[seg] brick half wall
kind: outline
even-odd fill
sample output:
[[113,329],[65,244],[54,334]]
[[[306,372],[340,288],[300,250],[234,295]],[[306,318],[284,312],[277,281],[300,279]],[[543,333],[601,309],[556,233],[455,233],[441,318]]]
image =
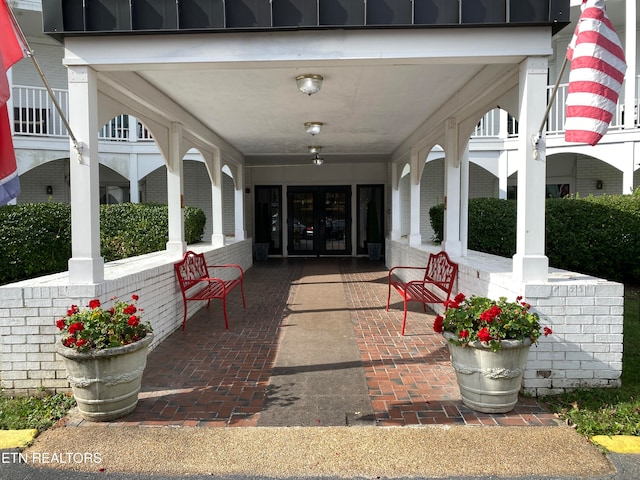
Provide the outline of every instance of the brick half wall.
[[[511,259],[470,251],[466,257],[451,257],[459,266],[458,280],[451,295],[461,292],[468,296],[477,295],[496,299],[502,295],[513,301],[520,294],[540,316],[543,324],[554,331],[549,337],[541,337],[537,346],[531,348],[523,381],[522,391],[533,396],[540,396],[559,393],[578,388],[619,387],[622,369],[624,294],[624,285],[586,275],[550,268],[548,282],[539,284],[514,285]],[[426,245],[411,247],[404,241],[386,241],[386,260],[388,268],[397,265],[425,266],[429,255],[440,251],[439,247]],[[442,313],[442,307],[436,309],[437,313]]]

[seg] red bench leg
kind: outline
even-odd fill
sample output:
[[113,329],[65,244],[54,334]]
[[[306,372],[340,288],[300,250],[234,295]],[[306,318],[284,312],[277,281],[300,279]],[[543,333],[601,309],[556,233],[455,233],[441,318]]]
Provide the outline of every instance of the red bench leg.
[[403,336],[405,335],[405,331],[407,315],[407,305],[406,294],[404,297],[404,306],[403,321],[402,325],[401,334]]
[[187,314],[187,303],[186,299],[183,299],[184,309],[184,313],[182,325],[182,331],[184,331],[185,330]]
[[244,293],[244,289],[243,282],[241,282],[241,290],[243,305],[243,306],[246,310],[245,296]]
[[229,328],[228,320],[227,316],[226,301],[226,296],[222,296],[223,311],[225,323],[225,327],[227,331]]

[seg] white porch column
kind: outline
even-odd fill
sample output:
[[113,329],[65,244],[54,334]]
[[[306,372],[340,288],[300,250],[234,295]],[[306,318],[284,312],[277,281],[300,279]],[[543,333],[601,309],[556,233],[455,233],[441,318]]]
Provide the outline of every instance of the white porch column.
[[390,239],[396,241],[400,240],[401,236],[400,194],[399,187],[399,164],[391,164],[391,224]]
[[461,253],[462,256],[467,256],[468,246],[468,212],[469,190],[469,142],[467,142],[461,157],[460,169],[461,177],[461,181],[460,188],[461,192],[460,197],[460,231]]
[[508,195],[507,191],[508,189],[508,166],[509,152],[504,150],[499,153],[498,162],[498,199],[507,199]]
[[245,183],[244,176],[244,171],[242,166],[237,166],[235,173],[235,191],[234,189],[235,197],[235,241],[246,240],[245,218],[244,213],[244,187]]
[[212,231],[213,231],[211,240],[212,246],[217,247],[224,246],[223,219],[222,208],[223,210],[222,187],[222,176],[221,157],[220,150],[216,149],[213,153],[213,162],[211,174],[212,178]]
[[172,123],[170,132],[168,168],[167,173],[168,215],[168,241],[166,247],[167,253],[170,258],[181,258],[186,250],[186,243],[184,237],[184,198],[182,149],[182,126],[178,123]]
[[413,147],[411,151],[410,168],[410,207],[409,211],[410,217],[410,230],[408,238],[410,246],[418,246],[422,244],[420,229],[420,174],[421,170],[419,166],[418,150]]
[[445,122],[445,151],[444,190],[444,227],[443,250],[453,256],[460,256],[462,253],[462,247],[460,239],[460,214],[461,200],[460,196],[461,180],[459,138],[459,130],[457,121],[453,118],[448,118]]
[[70,177],[72,256],[68,261],[69,273],[69,283],[74,284],[94,284],[104,282],[104,260],[100,254],[99,166],[98,153],[98,119],[97,76],[94,70],[85,66],[71,66],[68,70],[69,108],[69,119],[70,127],[76,137],[81,149],[81,157],[71,144],[70,148]]
[[544,148],[539,148],[537,160],[534,156],[534,145],[532,141],[536,137],[541,121],[544,117],[546,105],[547,69],[547,57],[529,57],[520,64],[519,95],[519,124],[518,151],[519,161],[517,191],[517,236],[516,253],[513,258],[513,278],[517,283],[542,282],[548,280],[548,259],[545,255],[545,215],[546,153]]
[[[627,65],[624,88],[624,111],[632,113],[624,116],[624,129],[630,129],[634,128],[635,118],[636,114],[640,113],[636,111],[636,77],[637,72],[636,53],[637,49],[636,42],[637,40],[636,1],[626,0],[625,5],[625,58]],[[623,193],[628,193],[624,189]]]
[[140,203],[139,173],[138,170],[138,153],[129,153],[129,178],[130,198],[130,202],[136,204]]
[[634,174],[636,162],[635,157],[635,151],[634,142],[625,142],[623,151],[627,152],[622,156],[625,160],[622,164],[622,171],[623,175],[622,184],[622,189],[621,194],[628,195],[632,194],[634,189]]

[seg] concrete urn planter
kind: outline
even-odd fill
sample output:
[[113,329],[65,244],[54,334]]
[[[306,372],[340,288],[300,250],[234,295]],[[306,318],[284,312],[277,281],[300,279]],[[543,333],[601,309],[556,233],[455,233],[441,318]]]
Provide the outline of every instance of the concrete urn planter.
[[134,343],[123,346],[86,352],[80,352],[64,346],[61,341],[56,342],[56,352],[62,356],[67,372],[67,377],[70,383],[79,411],[84,419],[97,422],[102,421],[110,421],[126,415],[133,411],[137,405],[143,371],[146,366],[148,347],[153,340],[153,333],[148,333],[144,338]]
[[505,413],[511,411],[516,405],[531,343],[531,341],[505,340],[501,341],[501,349],[495,352],[480,342],[471,342],[466,346],[455,345],[447,340],[455,337],[453,333],[444,331],[443,334],[449,347],[452,365],[455,371],[463,403],[470,408],[477,411],[487,413]]

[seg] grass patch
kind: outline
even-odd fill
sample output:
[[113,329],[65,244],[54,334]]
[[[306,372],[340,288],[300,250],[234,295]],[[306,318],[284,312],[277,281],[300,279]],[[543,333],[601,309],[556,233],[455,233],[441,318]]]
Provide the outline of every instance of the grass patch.
[[0,396],[0,430],[29,429],[36,429],[41,432],[52,426],[57,421],[66,415],[69,409],[75,405],[75,399],[69,394],[62,394],[22,397],[8,397]]
[[625,295],[623,369],[621,379],[622,387],[614,389],[581,389],[556,396],[551,396],[540,399],[554,412],[569,423],[576,426],[578,432],[586,436],[601,435],[627,435],[640,436],[640,288],[626,288]]

